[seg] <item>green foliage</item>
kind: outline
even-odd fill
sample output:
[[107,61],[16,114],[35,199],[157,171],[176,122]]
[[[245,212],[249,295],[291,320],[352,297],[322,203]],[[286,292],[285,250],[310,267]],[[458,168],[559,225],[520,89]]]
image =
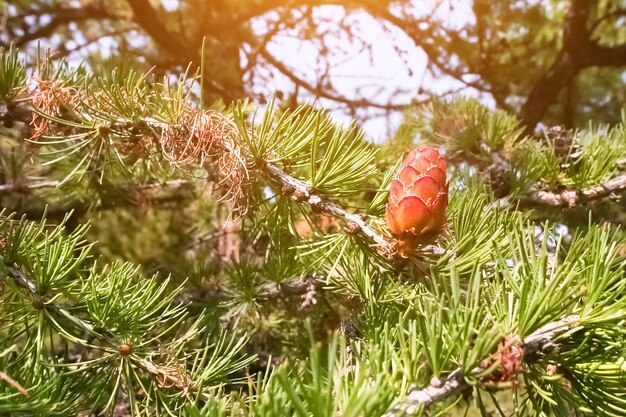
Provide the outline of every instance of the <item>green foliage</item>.
[[576,162],[571,164],[566,170],[567,180],[565,185],[583,188],[597,184],[611,177],[616,171],[616,162],[626,154],[626,142],[624,139],[626,136],[623,126],[619,126],[612,128],[602,126],[600,127],[592,128],[579,136],[578,141],[582,153]]
[[[567,415],[576,410],[585,415],[624,415],[625,285],[622,236],[592,216],[578,231],[552,221],[548,210],[522,211],[535,192],[556,193],[597,186],[622,174],[620,162],[626,155],[623,126],[599,127],[575,134],[567,156],[546,138],[524,136],[515,117],[501,111],[492,111],[472,100],[438,101],[410,111],[395,144],[371,145],[356,125],[338,126],[323,109],[308,104],[284,111],[271,102],[259,121],[250,105],[240,103],[223,112],[207,110],[192,101],[195,86],[187,76],[159,82],[128,67],[96,78],[58,64],[46,75],[54,87],[72,89],[66,101],[35,111],[46,132],[30,142],[32,161],[18,141],[1,148],[8,200],[52,204],[37,221],[7,215],[0,224],[0,370],[13,377],[28,393],[28,403],[16,385],[0,382],[0,413],[66,415],[112,415],[122,406],[128,414],[196,417],[297,415],[305,416],[434,415],[457,412],[489,414],[487,400],[503,415]],[[450,195],[446,230],[431,241],[417,242],[413,251],[399,251],[407,236],[391,236],[384,219],[390,183],[397,172],[399,154],[417,139],[446,149]],[[417,389],[438,389],[452,381],[460,386],[428,405],[415,400]],[[53,181],[47,192],[14,184],[39,176]],[[565,322],[540,348],[528,343],[548,326]],[[508,189],[496,200],[494,170],[500,172]],[[167,179],[189,192],[168,195]],[[81,219],[66,216],[68,206],[79,203]],[[82,224],[87,218],[97,224],[91,230]],[[215,123],[204,129],[199,120]]]
[[492,111],[474,99],[460,99],[453,101],[444,101],[434,100],[425,105],[416,108],[406,116],[409,123],[413,123],[415,132],[427,143],[445,147],[450,158],[453,159],[461,155],[473,154],[477,157],[488,157],[491,151],[507,150],[518,144],[522,136],[522,129],[516,117],[502,111]]
[[295,369],[289,364],[285,364],[276,370],[264,385],[256,402],[253,406],[254,415],[263,416],[273,416],[281,414],[305,417],[306,416],[330,417],[339,414],[346,416],[379,415],[385,411],[392,393],[389,384],[389,375],[383,372],[376,374],[371,373],[371,364],[354,358],[346,351],[346,340],[332,334],[326,348],[314,343],[309,352],[308,359]]
[[[16,412],[41,409],[55,410],[55,396],[63,397],[59,404],[59,414],[90,409],[111,412],[123,389],[128,395],[132,412],[138,415],[155,406],[158,414],[176,415],[192,398],[202,398],[202,390],[218,387],[226,381],[232,384],[240,383],[241,379],[229,377],[250,365],[255,357],[241,355],[247,338],[221,332],[213,333],[204,314],[192,320],[185,305],[176,301],[183,287],[171,288],[167,280],[143,277],[137,273],[137,267],[129,264],[100,265],[89,258],[90,245],[84,243],[85,226],[66,236],[63,224],[53,227],[4,216],[0,228],[3,245],[3,275],[7,278],[3,300],[3,322],[2,327],[4,356],[11,354],[26,336],[27,344],[6,370],[16,372],[28,393],[32,388],[33,402],[25,409],[18,400],[21,393],[7,395],[15,407],[5,409]],[[76,358],[68,354],[75,349],[84,352]],[[138,387],[145,394],[135,397]],[[6,321],[7,314],[19,319]]]
[[11,46],[7,51],[5,47],[0,47],[0,98],[6,103],[11,102],[17,93],[17,89],[22,87],[25,81],[26,76],[26,72],[18,56],[18,51]]

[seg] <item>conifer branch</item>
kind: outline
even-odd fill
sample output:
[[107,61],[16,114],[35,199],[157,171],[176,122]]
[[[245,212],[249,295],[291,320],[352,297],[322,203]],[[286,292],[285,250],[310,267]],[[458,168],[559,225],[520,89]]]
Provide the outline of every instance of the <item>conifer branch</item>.
[[[50,181],[44,181],[29,183],[12,182],[4,184],[0,184],[0,193],[5,192],[9,193],[12,192],[23,192],[43,188],[57,188],[64,182],[57,180],[52,180]],[[159,188],[160,187],[184,187],[191,184],[188,180],[182,179],[176,179],[172,180],[168,180],[163,182],[155,182],[139,185],[134,185],[128,188],[128,191],[136,192],[147,191]]]
[[369,225],[361,215],[350,213],[337,204],[318,194],[305,182],[286,173],[272,164],[268,163],[264,165],[264,170],[274,181],[278,182],[284,191],[290,193],[293,199],[298,202],[305,202],[311,206],[314,210],[330,214],[344,221],[351,228],[350,230],[361,234],[372,240],[379,249],[384,253],[393,253],[394,249],[394,244]]
[[[105,347],[119,351],[133,348],[120,342],[110,333],[105,329],[99,328],[71,313],[68,308],[48,297],[42,295],[36,285],[18,266],[5,263],[4,259],[0,255],[0,262],[4,263],[8,277],[19,287],[25,290],[33,298],[33,302],[39,303],[47,310],[72,322],[78,329],[84,333],[82,337],[76,337],[80,341],[85,335],[89,335],[91,339],[101,340]],[[175,387],[181,391],[184,397],[190,399],[190,391],[197,391],[201,388],[195,386],[194,382],[185,370],[155,363],[149,356],[133,362],[140,368],[152,376],[160,387]],[[202,397],[209,397],[205,392],[199,392]],[[88,345],[98,349],[98,345]],[[85,341],[83,343],[89,344]]]
[[[351,213],[347,211],[342,207],[328,198],[320,195],[309,184],[286,173],[271,163],[264,164],[264,170],[272,179],[280,184],[282,191],[287,194],[291,194],[292,199],[298,202],[305,202],[311,206],[313,211],[322,212],[329,214],[345,222],[344,230],[349,234],[357,233],[374,242],[375,246],[382,255],[389,257],[393,256],[397,251],[397,244],[393,241],[389,239],[370,225],[362,215]],[[446,254],[448,250],[437,244],[419,245],[415,250],[415,253],[421,256],[440,256]]]
[[[55,301],[52,301],[40,293],[35,283],[29,279],[23,271],[16,265],[5,264],[8,277],[19,287],[27,291],[33,299],[44,303],[46,309],[68,319],[86,333],[102,341],[109,342],[112,346],[116,345],[110,339],[110,335],[106,335],[95,330],[95,326],[88,322],[81,319],[70,313],[68,309]],[[0,261],[4,262],[1,256]]]
[[[522,206],[546,206],[572,208],[578,205],[586,203],[594,200],[608,197],[626,190],[626,174],[622,174],[601,184],[579,190],[573,189],[568,189],[557,192],[538,190],[532,191],[528,194],[520,197],[519,201]],[[511,203],[511,196],[506,196],[494,201],[491,207],[508,207]]]
[[533,192],[522,198],[522,203],[527,204],[535,204],[553,206],[573,207],[578,204],[592,200],[609,196],[614,193],[620,192],[626,190],[626,174],[622,174],[603,183],[595,186],[579,190],[565,190],[560,192],[538,191]]
[[[283,190],[288,190],[294,200],[298,202],[305,202],[311,206],[313,210],[330,214],[346,223],[346,231],[361,234],[370,240],[374,242],[379,251],[387,256],[393,255],[396,251],[396,244],[374,228],[360,215],[348,212],[342,207],[328,198],[317,193],[305,182],[286,173],[276,166],[270,163],[264,163],[262,169],[267,176],[279,183]],[[418,247],[416,252],[423,256],[434,255],[438,256],[446,253],[445,249],[438,245],[423,245]],[[163,130],[163,124],[147,118],[144,122],[153,127],[157,132]],[[51,181],[25,188],[38,188],[50,186],[54,186],[55,182]],[[19,187],[12,185],[0,186],[0,192],[9,191]],[[28,114],[28,110],[33,111],[29,106],[20,106],[20,113]],[[4,116],[9,117],[9,112]]]
[[[324,290],[325,282],[323,278],[315,274],[291,277],[285,279],[280,282],[267,282],[260,286],[255,293],[255,298],[260,300],[269,301],[279,299],[282,297],[299,295],[304,299],[310,294],[314,294],[318,291]],[[207,294],[211,299],[220,300],[228,297],[223,287],[217,286],[208,290]]]
[[[436,378],[431,381],[430,385],[422,389],[412,388],[403,402],[395,406],[382,417],[399,417],[407,415],[413,415],[419,410],[423,410],[434,404],[456,396],[473,386],[465,378],[461,368],[457,368],[442,381]],[[520,346],[524,357],[540,352],[547,353],[558,349],[559,345],[557,339],[562,335],[580,326],[580,316],[572,315],[552,323],[543,326],[524,339]],[[470,374],[476,374],[486,371],[481,367],[476,367]]]
[[[520,203],[525,206],[531,206],[538,205],[573,208],[577,205],[593,200],[611,196],[612,194],[621,192],[626,190],[626,174],[621,174],[602,183],[594,186],[578,190],[576,189],[567,189],[560,191],[550,191],[538,190],[537,186],[533,187],[529,193],[519,198]],[[481,149],[489,154],[491,159],[491,165],[486,169],[495,171],[504,176],[512,170],[511,163],[497,152],[491,150],[488,146],[481,144]],[[492,204],[492,207],[505,207],[510,204],[511,196],[506,196],[499,199]],[[626,159],[620,159],[615,164],[620,170],[626,163]]]

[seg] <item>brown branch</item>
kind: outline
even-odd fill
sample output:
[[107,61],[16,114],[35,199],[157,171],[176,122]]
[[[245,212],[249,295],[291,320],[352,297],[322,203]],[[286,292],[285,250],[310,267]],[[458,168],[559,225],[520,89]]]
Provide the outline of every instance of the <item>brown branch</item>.
[[[13,182],[4,184],[0,184],[0,193],[3,192],[27,192],[31,190],[42,188],[58,188],[63,182],[55,179],[50,181],[45,181],[29,183],[17,183]],[[129,190],[136,191],[146,191],[156,189],[162,187],[182,187],[190,185],[189,180],[179,179],[174,180],[170,180],[163,182],[157,182],[138,185],[130,187],[125,187]]]
[[[83,215],[91,211],[101,211],[129,207],[140,207],[144,205],[179,207],[180,204],[192,200],[196,195],[191,188],[191,183],[184,180],[171,180],[164,183],[157,182],[113,190],[115,199],[110,196],[102,199],[96,206],[84,201],[76,201],[61,205],[51,205],[32,207],[21,209],[12,208],[17,212],[26,216],[26,218],[38,221],[45,215],[49,219],[63,219],[69,212],[73,212],[72,221],[76,221]],[[0,194],[12,192],[19,193],[29,193],[33,189],[49,188],[56,187],[60,181],[44,181],[40,183],[28,184],[5,184],[0,186]],[[164,192],[156,194],[150,194],[142,198],[141,192],[151,192],[162,188]]]
[[27,390],[20,384],[7,374],[4,372],[0,371],[0,379],[5,381],[6,382],[18,391],[23,395],[27,397],[29,396],[29,394]]
[[7,193],[16,192],[23,192],[28,190],[32,190],[40,188],[52,188],[56,187],[60,185],[61,181],[43,181],[27,184],[21,184],[12,182],[4,184],[0,184],[0,192],[9,192]]
[[[384,255],[389,256],[395,253],[396,249],[395,243],[386,237],[370,225],[367,222],[361,215],[348,212],[344,208],[325,197],[318,194],[305,182],[286,173],[273,164],[268,163],[264,165],[263,170],[272,180],[278,183],[283,190],[288,190],[295,201],[309,204],[314,210],[330,214],[346,223],[346,229],[353,233],[358,233],[362,235],[373,242],[375,247]],[[447,251],[439,246],[435,245],[426,245],[418,248],[418,252],[422,255],[441,255]]]
[[571,0],[571,4],[566,17],[563,29],[563,47],[550,67],[535,83],[523,105],[519,116],[527,127],[527,131],[531,133],[549,108],[557,99],[559,94],[577,75],[582,69],[593,66],[626,66],[626,44],[610,47],[600,46],[598,42],[592,39],[592,30],[588,26],[589,11],[594,2],[587,0]]
[[[252,51],[247,56],[248,62],[241,72],[245,73],[247,72],[256,65],[258,57],[261,51],[265,50],[270,41],[283,29],[282,24],[289,25],[288,19],[292,8],[285,8],[276,21],[271,29],[267,31],[261,40],[257,45],[252,45]],[[288,27],[292,27],[299,22],[305,19],[307,15],[303,14],[299,18],[295,19]]]
[[[538,185],[531,187],[531,192],[518,198],[519,203],[524,206],[532,206],[539,205],[572,208],[578,204],[582,204],[593,200],[611,196],[612,195],[626,190],[626,173],[610,179],[598,185],[579,190],[575,189],[567,189],[556,192],[540,190]],[[509,176],[512,168],[509,160],[505,158],[499,153],[490,149],[484,142],[480,147],[485,153],[490,156],[490,165],[477,166],[488,174],[490,170],[504,177]],[[511,206],[512,200],[510,194],[498,199],[492,203],[491,207],[495,208]],[[626,165],[626,158],[617,160],[616,165],[618,169],[623,169]],[[462,161],[475,164],[477,162],[470,159],[471,155],[467,154],[462,156]]]
[[20,47],[32,41],[52,35],[58,27],[74,22],[86,20],[97,19],[119,19],[120,17],[113,14],[105,9],[92,6],[87,7],[72,9],[51,9],[47,11],[51,16],[51,20],[46,24],[37,28],[31,32],[27,32],[17,39],[12,42],[15,47]]
[[331,214],[349,224],[353,225],[358,232],[366,236],[374,242],[376,246],[386,253],[392,253],[394,249],[393,244],[382,235],[371,227],[360,215],[347,212],[343,208],[314,192],[308,184],[301,180],[289,175],[274,165],[269,163],[264,165],[264,170],[271,178],[279,183],[282,188],[292,191],[292,198],[299,202],[305,202],[317,210]]
[[180,57],[184,60],[191,61],[189,53],[196,55],[197,51],[190,51],[181,36],[168,30],[160,20],[157,12],[152,5],[149,0],[126,0],[132,10],[134,15],[134,21],[158,44],[171,54]]
[[[464,376],[461,368],[457,368],[442,381],[438,380],[434,381],[427,387],[420,389],[411,389],[406,398],[399,404],[395,406],[382,417],[398,417],[406,415],[413,415],[420,410],[424,410],[431,405],[459,395],[463,392],[472,388]],[[559,348],[557,339],[562,335],[580,326],[580,316],[572,315],[541,327],[523,340],[519,347],[522,349],[524,357],[540,352],[547,353]],[[477,367],[470,374],[477,374],[485,371],[481,367]]]
[[612,194],[626,190],[626,174],[622,174],[603,183],[595,186],[580,190],[566,190],[559,192],[539,191],[535,191],[524,197],[520,200],[523,204],[557,206],[568,207],[571,208],[578,204],[601,198],[610,196]]

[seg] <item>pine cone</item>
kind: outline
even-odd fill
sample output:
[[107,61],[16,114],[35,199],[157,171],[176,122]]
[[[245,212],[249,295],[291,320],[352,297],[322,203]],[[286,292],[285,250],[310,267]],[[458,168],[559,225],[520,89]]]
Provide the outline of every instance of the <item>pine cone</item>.
[[508,177],[507,176],[507,172],[497,165],[490,165],[487,170],[489,185],[493,193],[496,198],[502,198],[510,194],[511,190],[511,185]]
[[446,182],[446,161],[435,148],[425,146],[412,151],[404,161],[396,178],[392,179],[386,214],[386,223],[389,230],[397,237],[406,237],[416,240],[428,240],[441,231],[446,221],[445,212],[448,200],[448,186]]
[[565,128],[563,125],[558,125],[550,128],[546,134],[548,142],[554,149],[555,155],[564,163],[568,162],[577,149],[577,146],[574,141],[574,132]]

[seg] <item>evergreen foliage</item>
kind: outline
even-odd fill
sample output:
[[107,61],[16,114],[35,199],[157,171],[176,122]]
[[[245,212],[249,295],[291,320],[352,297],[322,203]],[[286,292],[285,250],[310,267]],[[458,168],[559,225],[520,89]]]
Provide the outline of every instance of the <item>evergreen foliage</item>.
[[[0,51],[0,95],[2,106],[3,211],[0,226],[0,413],[12,415],[280,416],[366,416],[441,415],[452,412],[487,415],[626,416],[626,317],[624,237],[616,227],[589,214],[584,223],[563,221],[562,214],[625,190],[626,122],[571,133],[570,151],[563,154],[553,137],[526,136],[515,117],[468,100],[437,101],[407,110],[405,123],[388,143],[374,146],[356,124],[337,126],[325,111],[310,103],[289,111],[270,103],[262,114],[243,102],[227,108],[204,108],[195,98],[193,76],[162,80],[121,66],[107,75],[93,74],[42,58],[36,73],[27,73],[15,50]],[[443,148],[452,167],[447,229],[437,239],[402,257],[383,220],[389,185],[403,153],[420,140]],[[147,263],[142,249],[151,250],[150,240],[164,246]],[[150,237],[133,236],[126,220]],[[493,180],[498,172],[507,190]]]

